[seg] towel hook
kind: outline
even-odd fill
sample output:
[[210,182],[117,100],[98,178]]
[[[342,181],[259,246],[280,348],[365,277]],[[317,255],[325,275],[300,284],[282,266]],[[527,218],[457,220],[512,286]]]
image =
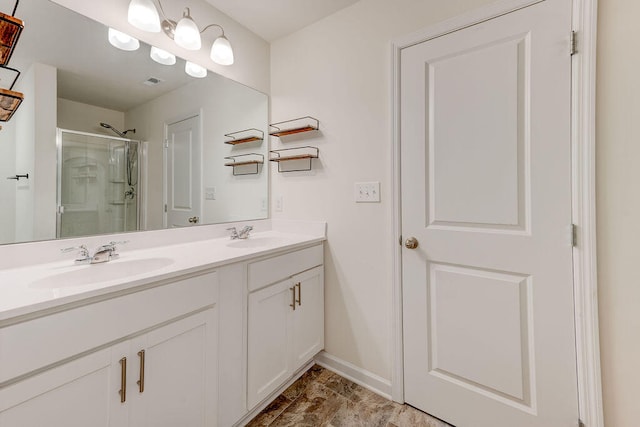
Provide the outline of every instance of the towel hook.
[[28,179],[29,179],[29,175],[28,173],[26,174],[17,174],[14,176],[7,177],[6,179],[13,180],[17,180],[18,182],[21,178]]

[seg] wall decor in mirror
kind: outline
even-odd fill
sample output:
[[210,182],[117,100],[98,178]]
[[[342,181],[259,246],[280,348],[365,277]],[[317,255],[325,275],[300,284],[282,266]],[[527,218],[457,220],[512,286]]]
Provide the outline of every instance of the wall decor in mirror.
[[[14,88],[26,95],[21,106],[0,133],[0,244],[76,236],[178,227],[267,218],[268,175],[261,165],[256,173],[238,174],[239,167],[225,167],[231,157],[247,154],[268,157],[268,144],[261,138],[249,143],[229,144],[227,135],[240,129],[254,129],[264,136],[268,131],[268,100],[265,94],[228,79],[136,40],[137,49],[126,51],[113,47],[109,39],[109,28],[47,0],[29,0],[20,3],[17,12],[25,22],[18,48],[12,54],[11,65],[23,71]],[[0,0],[0,12],[10,13],[14,4]]]

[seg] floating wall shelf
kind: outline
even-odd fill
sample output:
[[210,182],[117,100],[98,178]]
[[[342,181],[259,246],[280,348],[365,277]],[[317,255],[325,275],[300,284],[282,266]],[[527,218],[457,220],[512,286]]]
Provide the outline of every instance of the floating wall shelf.
[[[22,20],[11,15],[0,13],[0,65],[3,66],[7,65],[14,51],[16,45],[23,29],[24,29],[24,23]],[[14,15],[18,4],[17,0],[13,12]]]
[[224,143],[234,145],[253,142],[258,141],[263,141],[264,137],[264,132],[258,129],[252,128],[230,133],[223,135],[228,138]]
[[[246,154],[224,157],[231,161],[224,164],[226,166],[233,167],[233,176],[244,175],[259,174],[260,165],[264,164],[264,157],[262,154],[254,153],[250,153]],[[256,169],[249,167],[254,165]]]
[[270,129],[270,135],[278,137],[313,131],[319,129],[319,120],[309,116],[299,118],[275,123],[269,125]]
[[[277,162],[278,164],[278,172],[308,171],[312,169],[312,159],[319,158],[319,150],[317,147],[307,146],[291,148],[286,149],[270,150],[271,155],[270,161]],[[308,167],[291,169],[281,169],[281,162],[297,161],[301,161],[306,159],[308,162]]]

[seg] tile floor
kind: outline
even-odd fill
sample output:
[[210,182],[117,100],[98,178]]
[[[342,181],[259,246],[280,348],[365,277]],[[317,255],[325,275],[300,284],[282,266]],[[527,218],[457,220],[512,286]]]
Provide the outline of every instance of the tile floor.
[[302,377],[289,387],[247,425],[249,427],[268,427],[301,426],[316,427],[320,426],[335,427],[449,427],[449,425],[422,412],[408,405],[401,405],[386,399],[315,364]]

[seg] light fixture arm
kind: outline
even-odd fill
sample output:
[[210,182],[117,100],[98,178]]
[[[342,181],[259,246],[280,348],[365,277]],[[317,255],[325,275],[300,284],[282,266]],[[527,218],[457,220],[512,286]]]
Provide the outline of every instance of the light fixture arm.
[[166,14],[164,10],[163,6],[161,2],[161,0],[157,0],[158,4],[159,4],[159,8],[162,15],[165,20],[169,20],[169,19]]
[[211,27],[215,27],[213,26],[220,28],[221,32],[222,32],[222,36],[225,36],[224,30],[222,26],[218,24],[209,24],[200,31],[201,34],[205,32],[205,31]]
[[175,29],[177,25],[177,22],[168,17],[161,2],[161,0],[157,0],[159,7],[160,12],[162,16],[161,27],[162,31],[173,41],[175,33]]

